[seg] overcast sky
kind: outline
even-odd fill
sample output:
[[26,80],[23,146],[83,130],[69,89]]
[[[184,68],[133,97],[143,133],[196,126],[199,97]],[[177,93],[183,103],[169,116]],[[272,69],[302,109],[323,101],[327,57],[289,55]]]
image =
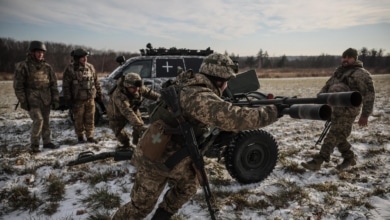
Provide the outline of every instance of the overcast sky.
[[385,49],[385,54],[390,53],[390,0],[236,0],[167,0],[161,1],[141,0],[97,0],[89,1],[67,0],[0,0],[0,37],[12,38],[16,40],[38,40],[85,46],[97,49],[133,52],[137,52],[149,42],[155,47],[202,49],[209,47],[218,52],[227,52],[242,56],[256,55],[260,49],[267,51],[270,56],[293,55],[318,55],[322,54],[339,55],[349,47],[375,49]]

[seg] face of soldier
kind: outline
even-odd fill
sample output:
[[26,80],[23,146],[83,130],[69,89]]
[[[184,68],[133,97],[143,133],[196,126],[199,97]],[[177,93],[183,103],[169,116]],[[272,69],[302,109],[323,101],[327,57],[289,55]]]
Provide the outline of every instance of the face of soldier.
[[223,81],[217,81],[216,83],[219,88],[220,88],[222,92],[227,88],[228,82],[227,81],[221,82]]
[[84,65],[87,61],[87,56],[83,56],[85,57],[80,57],[79,59],[79,63]]
[[342,66],[346,67],[344,66],[349,66],[355,63],[355,58],[348,56],[344,56],[344,58],[343,56],[341,60]]
[[139,91],[139,87],[135,87],[131,86],[132,87],[127,87],[127,91],[130,93],[134,94],[138,92]]
[[39,61],[43,60],[45,52],[41,50],[35,50],[33,53],[33,57],[37,60]]

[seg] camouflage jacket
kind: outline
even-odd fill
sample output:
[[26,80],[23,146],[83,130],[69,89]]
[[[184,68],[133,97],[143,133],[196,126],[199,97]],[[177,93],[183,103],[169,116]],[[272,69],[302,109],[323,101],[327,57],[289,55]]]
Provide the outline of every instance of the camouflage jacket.
[[94,99],[96,96],[101,97],[101,89],[96,72],[93,65],[89,63],[83,65],[76,63],[70,63],[66,68],[63,74],[63,84],[62,86],[64,99],[73,101],[80,100]]
[[30,107],[38,107],[42,103],[45,105],[49,105],[53,102],[59,102],[59,94],[57,86],[57,78],[51,66],[44,61],[34,61],[29,55],[25,61],[20,62],[16,64],[13,87],[14,85],[15,94],[17,98],[20,103],[28,103]]
[[193,78],[189,79],[184,85],[180,93],[180,103],[183,116],[191,123],[199,127],[216,127],[224,131],[230,131],[237,132],[243,130],[254,129],[266,126],[276,121],[277,119],[277,111],[274,105],[265,106],[258,108],[252,108],[233,106],[232,104],[221,99],[222,91],[215,86],[207,77],[201,74],[195,74]]
[[127,120],[131,126],[140,126],[144,124],[139,109],[139,107],[144,98],[157,101],[160,96],[160,94],[153,91],[151,89],[144,86],[140,88],[139,93],[134,94],[130,94],[122,84],[120,79],[119,81],[118,79],[117,86],[110,96],[110,99],[107,108],[107,114],[110,120]]
[[345,114],[351,114],[357,116],[359,113],[361,107],[362,110],[361,115],[364,117],[368,117],[373,111],[374,102],[375,98],[375,91],[372,79],[370,74],[367,70],[363,68],[363,63],[358,60],[352,66],[346,67],[341,66],[337,68],[333,75],[328,80],[320,92],[321,93],[331,92],[330,91],[333,85],[337,84],[342,83],[348,86],[349,91],[356,91],[360,92],[363,98],[362,102],[362,106],[353,108],[334,108],[334,111]]

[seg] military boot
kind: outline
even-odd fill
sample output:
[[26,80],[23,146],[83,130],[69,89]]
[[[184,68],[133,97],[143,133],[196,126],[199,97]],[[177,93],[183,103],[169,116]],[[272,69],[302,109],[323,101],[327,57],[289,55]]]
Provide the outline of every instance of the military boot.
[[78,143],[84,143],[85,141],[83,136],[79,136],[78,139]]
[[44,143],[43,148],[50,149],[56,149],[60,147],[58,145],[54,145],[54,144],[50,142],[51,143],[45,144]]
[[92,143],[98,144],[97,143],[99,142],[97,140],[92,137],[88,137],[90,138],[87,138],[87,142]]
[[301,165],[305,168],[309,170],[315,171],[320,170],[321,166],[324,161],[324,160],[321,156],[317,155],[313,157],[313,159],[307,162],[302,162]]
[[152,220],[169,220],[173,215],[173,214],[169,212],[162,208],[158,208],[155,213],[153,217],[152,216]]
[[336,169],[340,170],[341,171],[347,169],[352,166],[356,165],[356,157],[351,157],[347,158],[344,158],[343,162],[341,164],[337,165]]
[[31,153],[39,153],[42,151],[39,149],[39,145],[33,144],[31,146],[30,152],[31,150]]

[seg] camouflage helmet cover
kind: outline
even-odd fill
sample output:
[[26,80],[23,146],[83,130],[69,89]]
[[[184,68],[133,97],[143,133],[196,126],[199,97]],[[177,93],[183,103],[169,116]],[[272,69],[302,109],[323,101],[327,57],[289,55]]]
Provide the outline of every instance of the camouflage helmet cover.
[[46,51],[46,47],[44,43],[40,41],[31,41],[28,48],[28,51],[32,52],[36,50]]
[[123,85],[123,86],[128,88],[129,87],[140,87],[144,84],[143,83],[142,79],[139,74],[135,73],[127,73],[124,78]]
[[83,57],[89,55],[89,52],[82,48],[77,48],[79,49],[76,49],[71,52],[71,56],[74,57]]
[[211,76],[220,78],[228,80],[233,77],[235,77],[235,73],[238,69],[237,70],[238,66],[231,60],[229,56],[217,53],[213,53],[206,57],[203,61],[199,70],[201,74],[202,73]]

